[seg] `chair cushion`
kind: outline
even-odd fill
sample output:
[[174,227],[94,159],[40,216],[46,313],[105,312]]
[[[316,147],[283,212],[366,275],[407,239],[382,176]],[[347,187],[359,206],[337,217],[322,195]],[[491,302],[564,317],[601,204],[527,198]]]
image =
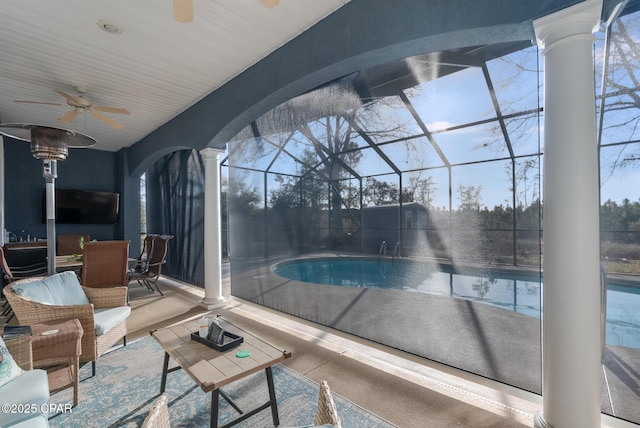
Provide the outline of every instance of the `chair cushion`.
[[42,414],[36,416],[29,419],[18,422],[14,424],[8,425],[3,425],[3,427],[12,428],[49,428],[50,426],[48,422],[48,417]]
[[0,354],[2,357],[0,364],[0,386],[1,386],[21,375],[23,371],[17,364],[9,352],[3,339],[0,336]]
[[[50,396],[47,372],[43,370],[38,369],[34,370],[26,371],[21,375],[0,387],[0,402],[8,404],[27,404],[39,412],[43,410],[48,410],[45,404],[49,403]],[[10,413],[0,412],[0,426],[4,427],[8,426],[12,426],[22,421],[29,421],[34,418],[35,414],[31,413],[9,412]],[[35,421],[32,423],[26,423],[17,426],[33,427],[38,426]],[[47,417],[48,411],[42,414]]]
[[89,300],[81,287],[76,274],[71,271],[65,271],[39,280],[21,283],[16,283],[12,287],[16,294],[27,299],[44,304],[59,306],[63,306],[88,304]]
[[123,307],[109,308],[105,308],[95,309],[94,311],[95,331],[97,337],[106,333],[126,319],[131,314],[131,308],[128,306],[121,306]]

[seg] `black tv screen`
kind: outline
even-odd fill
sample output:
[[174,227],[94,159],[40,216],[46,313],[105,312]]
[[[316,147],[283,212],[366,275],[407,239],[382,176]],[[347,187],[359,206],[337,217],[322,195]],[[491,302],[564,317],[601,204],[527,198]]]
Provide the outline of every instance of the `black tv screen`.
[[[113,224],[118,223],[119,209],[119,194],[111,192],[79,190],[65,189],[55,189],[55,207],[56,223],[73,224]],[[42,214],[43,222],[46,223],[46,190],[43,188],[43,207]]]

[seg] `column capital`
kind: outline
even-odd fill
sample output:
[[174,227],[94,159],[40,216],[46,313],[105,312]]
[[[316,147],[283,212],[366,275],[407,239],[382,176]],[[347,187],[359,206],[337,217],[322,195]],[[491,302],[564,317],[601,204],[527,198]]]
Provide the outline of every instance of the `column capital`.
[[217,148],[211,147],[206,147],[200,151],[200,154],[205,157],[210,158],[218,158],[226,152],[224,151],[226,150]]
[[600,25],[602,9],[602,0],[587,0],[546,16],[537,19],[533,21],[533,25],[538,46],[542,49],[548,50],[555,44],[564,39],[573,36],[590,35],[598,31]]

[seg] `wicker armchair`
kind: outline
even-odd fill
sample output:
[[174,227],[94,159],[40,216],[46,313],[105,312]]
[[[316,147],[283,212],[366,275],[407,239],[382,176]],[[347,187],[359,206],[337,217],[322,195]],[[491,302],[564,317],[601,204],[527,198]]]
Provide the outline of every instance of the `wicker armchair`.
[[[0,388],[0,402],[3,406],[3,411],[0,411],[0,427],[48,427],[48,413],[50,398],[49,385],[46,371],[32,368],[32,337],[30,333],[25,335],[2,338],[8,352],[14,362],[5,364],[9,357],[5,354],[3,358],[3,384]],[[17,405],[17,411],[9,411],[6,409],[15,409]],[[22,369],[21,373],[14,365]]]
[[43,322],[76,318],[79,320],[84,331],[81,341],[82,345],[82,353],[80,357],[80,362],[92,362],[94,376],[96,359],[121,339],[126,346],[127,329],[125,320],[116,325],[103,334],[97,336],[94,309],[123,307],[127,305],[127,287],[95,288],[81,287],[90,303],[80,305],[60,306],[45,304],[30,300],[20,296],[13,291],[13,286],[43,279],[43,276],[16,281],[6,286],[3,291],[18,320],[19,324],[30,325]]
[[24,370],[32,370],[33,368],[32,339],[30,335],[24,335],[16,337],[4,339],[5,344],[16,364]]
[[155,401],[149,413],[142,424],[141,428],[170,428],[170,423],[168,409],[168,401],[167,396],[163,394]]
[[317,411],[315,421],[315,426],[319,426],[327,424],[331,425],[336,428],[341,428],[341,422],[327,381],[322,380],[320,384],[320,388]]

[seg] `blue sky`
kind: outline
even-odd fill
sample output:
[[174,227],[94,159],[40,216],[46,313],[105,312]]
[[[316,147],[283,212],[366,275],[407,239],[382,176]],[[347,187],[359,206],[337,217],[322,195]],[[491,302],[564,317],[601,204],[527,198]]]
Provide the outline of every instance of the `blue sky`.
[[[490,208],[496,205],[512,205],[511,180],[508,170],[511,161],[503,161],[475,164],[469,162],[510,157],[504,139],[497,122],[441,132],[445,129],[497,117],[482,70],[476,67],[457,72],[425,83],[406,93],[437,144],[451,164],[468,164],[463,166],[454,166],[452,173],[452,204],[454,208],[459,205],[458,186],[481,186],[481,204]],[[543,77],[537,70],[543,68],[543,59],[536,47],[533,47],[487,63],[490,77],[503,115],[526,110],[534,110],[542,106],[541,84]],[[615,174],[610,174],[612,161],[632,158],[638,144],[624,150],[620,147],[602,149],[602,201],[609,199],[619,202],[626,198],[635,201],[640,200],[640,188],[637,184],[640,177],[640,168],[628,161],[625,168],[617,168]],[[443,166],[443,161],[425,137],[404,142],[379,147],[402,171]],[[507,130],[515,155],[536,155],[543,132],[543,118],[532,115],[526,119],[507,123]],[[398,98],[377,108],[378,122],[365,123],[362,128],[386,126],[381,124],[403,122],[410,123],[402,135],[415,135],[422,132]],[[639,114],[637,108],[605,115],[605,134],[603,144],[640,138],[632,123],[629,127],[618,125]],[[433,177],[435,184],[435,206],[449,207],[448,175],[446,167],[420,172],[420,178]],[[362,151],[362,157],[354,169],[363,176],[392,172],[391,168],[370,148]],[[534,181],[543,174],[540,165],[529,172],[526,182],[528,188],[526,201],[530,203],[541,191]],[[266,168],[277,151],[273,147],[265,145],[262,152],[270,154],[258,160],[256,151],[244,159],[253,159],[253,168]],[[296,166],[292,158],[281,152],[278,161],[270,167],[272,171],[294,173]],[[599,34],[595,52],[596,68],[602,68],[602,35]],[[285,149],[297,155],[311,145],[289,143]],[[416,59],[408,59],[409,66],[421,74],[427,68]],[[623,84],[633,81],[616,69],[615,78]],[[387,176],[376,176],[377,180],[386,180],[397,184],[397,175],[391,174]],[[519,202],[524,202],[522,191],[525,181],[517,181]],[[248,181],[262,180],[259,173]],[[359,148],[367,146],[366,142],[358,141]],[[255,182],[256,187],[262,192],[262,184]],[[325,93],[322,103],[329,103]],[[522,162],[537,157],[517,159]]]

